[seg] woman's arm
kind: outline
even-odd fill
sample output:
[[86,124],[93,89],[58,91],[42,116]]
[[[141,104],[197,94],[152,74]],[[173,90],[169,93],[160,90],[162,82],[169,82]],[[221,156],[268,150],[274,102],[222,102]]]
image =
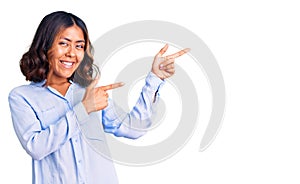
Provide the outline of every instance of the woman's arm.
[[114,134],[116,136],[120,136],[134,139],[139,137],[145,134],[147,129],[151,126],[151,122],[154,108],[153,105],[157,103],[157,94],[160,87],[164,79],[168,78],[174,75],[175,71],[174,63],[176,58],[186,53],[191,49],[187,48],[170,55],[163,56],[166,52],[168,48],[168,43],[155,55],[152,65],[152,70],[146,78],[146,83],[135,106],[133,107],[132,112],[126,113],[115,105],[110,100],[108,107],[103,110],[103,118],[102,123],[106,132]]
[[[73,136],[79,133],[79,127],[81,122],[82,124],[88,116],[82,104],[80,103],[76,105],[73,109],[66,109],[65,107],[65,112],[58,112],[58,110],[50,110],[46,113],[48,113],[49,117],[45,117],[45,119],[52,121],[52,118],[57,120],[54,122],[50,122],[48,127],[42,127],[43,122],[42,118],[38,118],[38,114],[37,113],[32,106],[29,101],[30,101],[23,96],[22,90],[13,90],[9,95],[9,102],[13,124],[16,133],[19,140],[23,147],[26,151],[33,159],[38,160],[42,159],[48,155],[56,151]],[[49,103],[47,98],[43,98],[43,103]],[[61,103],[56,105],[61,108]]]
[[102,112],[103,116],[102,117],[102,122],[105,132],[114,134],[116,136],[120,137],[124,137],[134,139],[138,138],[146,133],[147,129],[151,126],[153,117],[154,106],[158,101],[158,91],[160,87],[165,83],[154,74],[151,71],[145,79],[145,84],[137,101],[135,105],[129,113],[125,112],[119,107],[110,99],[109,104]]

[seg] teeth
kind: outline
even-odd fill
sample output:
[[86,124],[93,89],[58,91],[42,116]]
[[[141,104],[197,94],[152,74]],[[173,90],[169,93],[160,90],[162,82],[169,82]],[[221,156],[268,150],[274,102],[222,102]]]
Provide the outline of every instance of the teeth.
[[69,62],[61,62],[65,65],[72,66],[73,63]]

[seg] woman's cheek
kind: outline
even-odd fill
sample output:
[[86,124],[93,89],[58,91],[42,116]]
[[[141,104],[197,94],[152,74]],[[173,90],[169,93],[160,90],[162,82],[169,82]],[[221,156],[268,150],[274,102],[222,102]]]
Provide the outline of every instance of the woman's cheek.
[[81,53],[78,55],[76,56],[78,56],[77,59],[79,62],[80,63],[81,63],[84,57],[84,53],[85,52]]

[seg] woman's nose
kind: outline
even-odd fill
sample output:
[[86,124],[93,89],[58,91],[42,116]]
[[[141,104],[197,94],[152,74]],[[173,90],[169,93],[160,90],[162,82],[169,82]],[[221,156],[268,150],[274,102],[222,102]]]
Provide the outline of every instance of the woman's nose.
[[69,57],[75,57],[76,56],[75,51],[75,50],[71,45],[68,49],[67,53],[65,54]]

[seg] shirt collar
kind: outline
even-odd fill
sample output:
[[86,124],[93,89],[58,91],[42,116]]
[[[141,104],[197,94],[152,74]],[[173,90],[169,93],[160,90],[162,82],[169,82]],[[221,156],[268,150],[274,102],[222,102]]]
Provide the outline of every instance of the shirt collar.
[[[40,87],[44,87],[46,82],[46,79],[40,82],[32,82],[29,84],[35,86]],[[71,84],[75,84],[73,81],[69,80],[69,81]]]

